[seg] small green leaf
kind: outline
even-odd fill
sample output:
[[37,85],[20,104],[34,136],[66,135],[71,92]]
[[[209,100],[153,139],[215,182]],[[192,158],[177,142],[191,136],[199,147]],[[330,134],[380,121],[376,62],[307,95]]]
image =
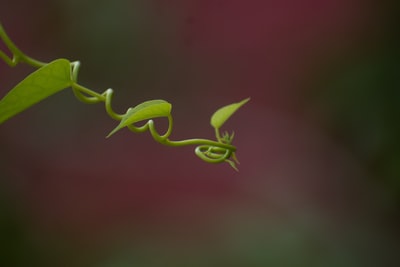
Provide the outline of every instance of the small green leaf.
[[111,131],[107,138],[114,134],[114,133],[127,126],[141,121],[156,118],[163,117],[167,117],[170,115],[172,107],[171,104],[163,100],[149,100],[151,101],[146,101],[138,105],[133,108],[128,109],[127,113],[126,113],[117,127]]
[[229,164],[232,168],[238,172],[239,172],[239,169],[237,167],[235,162],[227,159],[226,158],[225,162],[229,163]]
[[234,103],[223,107],[219,109],[212,115],[210,124],[216,129],[219,129],[238,109],[250,100],[250,98],[248,98],[236,103]]
[[58,59],[40,68],[28,76],[3,97],[0,101],[0,124],[28,108],[33,105],[50,96],[68,87],[71,85],[70,66],[70,62],[65,59]]

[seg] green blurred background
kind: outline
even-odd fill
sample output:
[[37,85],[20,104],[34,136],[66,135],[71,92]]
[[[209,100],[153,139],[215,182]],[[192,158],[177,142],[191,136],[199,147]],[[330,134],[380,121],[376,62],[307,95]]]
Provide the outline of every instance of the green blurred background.
[[[76,100],[70,90],[57,94],[0,126],[0,266],[93,266],[97,267],[154,266],[333,266],[398,266],[400,197],[400,104],[399,1],[333,0],[286,0],[116,0],[112,1],[42,0],[0,0],[0,19],[11,37],[23,51],[37,59],[48,61],[61,57],[81,61],[80,83],[99,92],[111,87],[115,90],[114,107],[120,112],[145,100],[161,98],[172,103],[175,123],[172,139],[197,137],[214,138],[208,117],[219,107],[251,96],[251,101],[226,124],[226,130],[234,130],[240,165],[238,174],[227,165],[209,165],[199,160],[190,148],[167,148],[155,143],[148,134],[137,135],[124,130],[109,139],[104,138],[116,124],[106,114],[102,105],[85,105]],[[33,70],[28,65],[11,68],[0,62],[0,97]]]

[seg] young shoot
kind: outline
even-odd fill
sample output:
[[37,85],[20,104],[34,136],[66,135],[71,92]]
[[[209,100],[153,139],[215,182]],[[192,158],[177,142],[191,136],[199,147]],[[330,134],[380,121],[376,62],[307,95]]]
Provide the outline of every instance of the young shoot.
[[[149,131],[154,140],[164,145],[174,147],[191,145],[196,146],[195,153],[199,158],[209,163],[220,163],[225,162],[237,170],[236,164],[239,163],[235,155],[236,147],[232,145],[234,134],[225,133],[221,135],[220,130],[224,123],[242,106],[249,101],[249,98],[220,108],[212,115],[210,122],[215,131],[216,140],[212,140],[197,138],[181,140],[169,140],[173,126],[172,105],[164,100],[149,100],[128,109],[125,114],[117,114],[112,107],[113,90],[109,88],[102,93],[98,93],[78,83],[78,76],[80,65],[79,61],[72,62],[66,59],[61,58],[48,63],[39,61],[24,54],[11,40],[0,23],[0,38],[7,48],[12,56],[8,56],[4,51],[0,50],[0,59],[13,68],[21,62],[37,69],[21,81],[0,100],[0,124],[48,97],[67,88],[72,88],[73,92],[77,99],[88,104],[104,102],[106,113],[113,119],[120,123],[108,134],[107,138],[125,128],[138,133]],[[163,117],[168,118],[168,129],[161,135],[156,129],[153,119]],[[141,126],[136,125],[140,122]]]

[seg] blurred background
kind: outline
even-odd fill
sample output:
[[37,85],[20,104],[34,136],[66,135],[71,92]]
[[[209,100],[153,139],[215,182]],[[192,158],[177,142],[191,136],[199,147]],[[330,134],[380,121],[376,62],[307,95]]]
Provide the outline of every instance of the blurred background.
[[[51,97],[0,126],[0,266],[92,266],[96,267],[155,266],[308,266],[398,266],[400,209],[400,74],[399,1],[331,0],[322,1],[312,0],[168,0],[35,0],[0,1],[0,20],[15,43],[30,56],[47,62],[60,57],[81,61],[80,83],[100,93],[111,86],[115,90],[114,107],[119,113],[145,100],[162,98],[172,103],[175,123],[172,139],[213,138],[213,130],[209,124],[210,115],[221,106],[250,97],[251,101],[230,119],[223,129],[236,132],[234,143],[238,148],[239,172],[235,172],[228,164],[212,165],[203,162],[193,154],[194,147],[168,148],[155,143],[148,133],[135,134],[125,130],[106,140],[106,136],[117,124],[106,115],[103,105],[82,105],[68,89]],[[21,65],[13,69],[0,61],[0,97],[34,69]]]

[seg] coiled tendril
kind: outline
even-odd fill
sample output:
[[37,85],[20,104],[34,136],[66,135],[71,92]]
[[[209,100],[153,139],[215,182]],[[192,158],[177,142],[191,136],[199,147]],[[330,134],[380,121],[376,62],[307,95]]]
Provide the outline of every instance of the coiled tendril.
[[[136,126],[138,120],[125,126],[133,132],[138,133],[149,131],[154,140],[164,145],[177,147],[181,146],[196,145],[195,154],[204,161],[210,163],[228,162],[233,168],[237,170],[235,163],[238,163],[235,155],[236,147],[231,145],[233,136],[226,133],[223,137],[220,136],[219,129],[222,124],[241,106],[249,100],[246,99],[240,102],[226,106],[218,110],[213,116],[211,120],[211,124],[215,129],[217,141],[196,138],[177,141],[171,140],[169,138],[172,132],[173,124],[173,119],[169,111],[164,114],[168,121],[168,128],[165,133],[161,134],[156,130],[155,124],[152,118],[159,117],[155,116],[149,119],[139,121],[146,121],[142,126]],[[78,83],[78,76],[80,65],[79,61],[70,62],[70,85],[76,98],[82,102],[89,104],[104,102],[106,113],[113,119],[121,122],[120,124],[129,119],[131,108],[124,114],[119,114],[114,111],[112,107],[113,89],[109,88],[100,94],[83,86]],[[0,23],[0,37],[6,46],[12,54],[12,58],[0,50],[0,58],[12,68],[21,62],[39,69],[49,64],[32,58],[24,54],[11,40],[8,36]],[[110,135],[120,128],[117,127]]]

